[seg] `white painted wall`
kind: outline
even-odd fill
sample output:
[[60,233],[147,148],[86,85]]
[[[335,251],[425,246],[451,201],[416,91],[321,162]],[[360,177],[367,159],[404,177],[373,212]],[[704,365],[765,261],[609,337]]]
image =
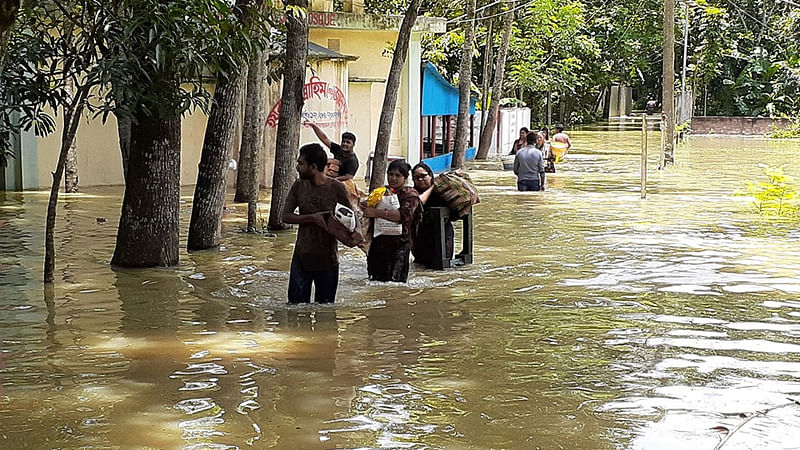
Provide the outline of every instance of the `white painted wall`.
[[[531,128],[530,118],[531,114],[529,108],[515,108],[500,108],[497,126],[498,124],[499,132],[496,130],[493,134],[492,143],[488,154],[488,158],[498,157],[509,153],[514,140],[518,138],[519,134],[519,128],[524,127]],[[479,134],[480,118],[483,111],[476,111],[474,122],[475,126],[473,130],[474,141],[477,145],[479,141]]]

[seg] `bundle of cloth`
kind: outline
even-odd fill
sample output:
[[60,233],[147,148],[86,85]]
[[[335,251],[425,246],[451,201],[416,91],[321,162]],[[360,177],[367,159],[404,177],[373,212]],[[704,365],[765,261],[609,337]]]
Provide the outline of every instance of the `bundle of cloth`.
[[441,198],[447,202],[449,207],[457,212],[460,218],[470,213],[473,205],[479,203],[480,199],[476,188],[469,176],[464,170],[453,170],[441,174],[435,177],[433,181],[433,189]]

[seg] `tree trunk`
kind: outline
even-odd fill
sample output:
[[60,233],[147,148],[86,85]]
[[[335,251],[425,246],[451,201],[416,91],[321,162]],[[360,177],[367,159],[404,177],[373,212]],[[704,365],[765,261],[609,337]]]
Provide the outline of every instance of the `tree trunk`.
[[[248,203],[248,214],[247,231],[254,231],[257,227],[257,207],[260,182],[259,177],[261,157],[261,153],[264,143],[266,115],[265,103],[267,90],[266,69],[266,58],[264,53],[260,53],[250,61],[250,68],[248,73],[245,111],[242,129],[242,140],[240,148],[240,162],[237,183],[237,197],[240,192],[240,188],[247,188],[242,194]],[[241,162],[246,159],[248,163],[245,171],[243,171]]]
[[499,109],[499,101],[502,94],[502,83],[504,75],[505,62],[510,38],[510,34],[513,21],[513,15],[514,3],[511,3],[504,19],[503,39],[499,51],[493,80],[491,105],[486,124],[481,130],[478,150],[476,159],[486,159],[496,127],[497,116]]
[[[490,84],[489,77],[491,73],[492,59],[493,29],[494,20],[490,20],[486,36],[486,41],[484,49],[483,69],[482,78],[482,88],[481,107],[482,111],[479,130],[483,130],[487,119],[487,115],[489,100],[489,92]],[[479,147],[478,154],[480,156],[481,151]]]
[[74,193],[78,192],[78,170],[77,151],[76,140],[73,136],[72,142],[68,149],[65,164],[65,177],[64,175],[65,189],[65,193]]
[[552,118],[552,93],[549,89],[547,92],[546,99],[546,115],[547,115],[545,123],[548,127],[550,127]]
[[666,134],[665,138],[664,157],[665,164],[669,164],[674,162],[674,152],[673,148],[675,123],[674,110],[674,0],[664,0],[664,17],[663,30],[664,34],[663,55],[663,62],[662,109],[666,124],[665,129],[661,132]]
[[131,127],[130,160],[115,249],[111,264],[116,266],[133,267],[177,266],[179,255],[180,156],[181,144],[181,120],[179,115],[165,118],[152,117],[137,110],[135,120]]
[[231,157],[231,153],[236,131],[236,120],[240,112],[242,93],[247,76],[247,66],[229,71],[229,78],[218,77],[209,118],[206,127],[193,202],[187,242],[187,250],[202,250],[218,246],[221,234],[222,211],[226,190],[226,166]]
[[73,145],[81,115],[85,105],[84,101],[89,89],[81,89],[65,111],[61,147],[55,173],[51,173],[53,177],[47,211],[46,219],[44,272],[43,281],[51,284],[54,280],[55,257],[54,234],[59,191],[69,149]]
[[455,169],[463,168],[466,152],[466,148],[470,133],[469,126],[470,122],[469,115],[471,85],[472,73],[472,64],[474,33],[475,27],[474,21],[475,17],[475,0],[466,0],[466,6],[465,17],[469,20],[465,24],[465,37],[462,49],[461,59],[459,71],[459,102],[456,129],[455,146],[453,151],[451,167]]
[[21,5],[21,0],[0,0],[0,68],[3,64],[9,39],[11,35],[11,30],[16,20],[16,16],[19,8]]
[[386,84],[384,97],[379,121],[369,186],[370,191],[384,184],[387,165],[388,152],[391,135],[393,119],[397,101],[398,90],[402,76],[402,69],[407,56],[412,29],[417,17],[421,0],[411,0],[406,10],[398,35]]
[[[268,229],[276,231],[287,227],[281,220],[282,212],[288,193],[295,178],[295,162],[298,149],[302,109],[304,102],[303,91],[308,50],[308,28],[307,15],[294,14],[289,12],[286,19],[287,37],[280,115],[276,136],[276,147]],[[307,10],[308,4],[307,0],[288,0],[286,6],[297,6]]]
[[124,180],[127,184],[128,167],[130,156],[131,128],[132,123],[130,118],[126,117],[116,116],[117,120],[118,137],[121,154]]

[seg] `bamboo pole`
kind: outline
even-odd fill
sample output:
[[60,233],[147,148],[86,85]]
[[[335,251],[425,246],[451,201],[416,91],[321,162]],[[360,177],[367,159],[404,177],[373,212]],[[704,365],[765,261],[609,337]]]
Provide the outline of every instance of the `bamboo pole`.
[[642,114],[642,143],[641,166],[641,199],[645,199],[646,197],[647,162],[648,132],[647,127],[647,118],[646,114]]

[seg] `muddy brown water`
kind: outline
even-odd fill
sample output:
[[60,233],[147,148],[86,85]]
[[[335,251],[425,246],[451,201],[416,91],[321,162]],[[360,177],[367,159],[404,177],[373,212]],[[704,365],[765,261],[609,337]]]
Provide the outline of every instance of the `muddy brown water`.
[[[223,247],[216,251],[182,253],[179,268],[119,271],[110,269],[122,188],[93,188],[61,198],[57,231],[57,281],[51,290],[41,285],[45,192],[0,193],[0,448],[535,448],[602,449],[713,448],[740,424],[723,448],[796,448],[800,438],[800,405],[789,403],[800,398],[800,235],[797,222],[765,219],[754,212],[749,198],[732,195],[744,189],[744,180],[765,180],[759,162],[782,167],[788,173],[800,176],[800,143],[752,138],[696,137],[677,151],[677,165],[658,172],[655,152],[651,152],[648,199],[639,199],[639,134],[634,131],[573,133],[574,148],[542,193],[516,193],[510,172],[473,171],[483,200],[475,209],[475,264],[442,272],[413,268],[408,285],[366,282],[365,258],[356,250],[343,250],[339,296],[334,307],[287,307],[285,296],[294,231],[268,236],[243,234],[245,206],[233,204],[225,218]],[[191,190],[186,188],[181,208],[184,232],[190,215]]]

